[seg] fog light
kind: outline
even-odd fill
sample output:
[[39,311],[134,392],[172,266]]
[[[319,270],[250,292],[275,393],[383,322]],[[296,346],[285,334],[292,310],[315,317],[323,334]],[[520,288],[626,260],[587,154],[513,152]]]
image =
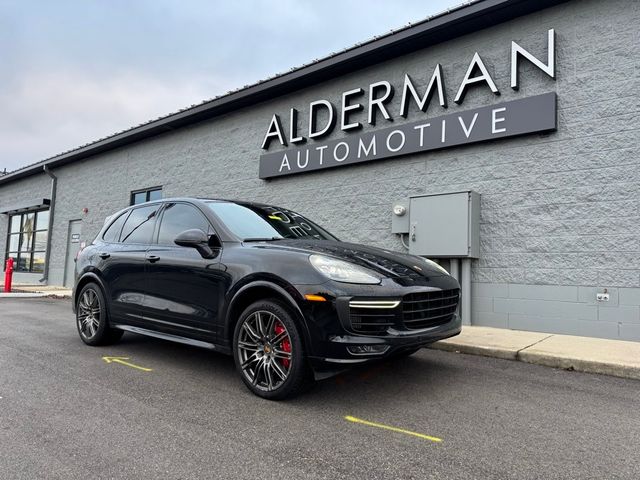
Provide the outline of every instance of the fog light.
[[353,355],[365,355],[370,354],[377,355],[385,353],[389,348],[389,346],[383,345],[360,345],[354,346],[347,347],[348,352]]

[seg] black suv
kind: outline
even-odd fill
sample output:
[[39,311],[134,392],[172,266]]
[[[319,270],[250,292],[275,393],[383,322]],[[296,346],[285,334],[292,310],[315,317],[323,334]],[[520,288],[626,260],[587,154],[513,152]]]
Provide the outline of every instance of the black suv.
[[457,310],[460,294],[459,283],[437,264],[424,258],[340,241],[320,226],[290,210],[256,203],[209,199],[175,198],[129,207],[109,217],[95,240],[78,254],[73,301],[80,337],[87,345],[103,345],[116,341],[127,331],[207,348],[233,355],[240,377],[252,392],[265,398],[280,399],[296,394],[314,378],[325,378],[351,365],[391,356],[409,355],[431,342],[459,334],[461,325]]

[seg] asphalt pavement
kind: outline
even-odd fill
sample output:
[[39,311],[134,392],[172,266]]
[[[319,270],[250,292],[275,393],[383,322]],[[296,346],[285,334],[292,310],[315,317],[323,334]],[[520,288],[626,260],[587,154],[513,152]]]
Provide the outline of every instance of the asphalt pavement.
[[[359,368],[319,383],[311,391],[289,402],[269,402],[252,395],[237,376],[231,358],[209,351],[126,333],[118,345],[96,348],[83,345],[77,334],[68,299],[0,299],[0,479],[136,478],[315,479],[640,479],[640,381],[561,370],[511,361],[425,349],[411,357]],[[103,356],[120,357],[121,362],[104,362]]]

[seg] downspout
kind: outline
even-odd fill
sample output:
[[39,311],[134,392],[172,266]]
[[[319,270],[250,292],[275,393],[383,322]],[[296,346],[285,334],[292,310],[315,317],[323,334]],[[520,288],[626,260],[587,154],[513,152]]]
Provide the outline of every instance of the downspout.
[[471,266],[472,258],[463,258],[462,261],[461,281],[462,311],[462,325],[471,325]]
[[51,260],[51,247],[53,228],[55,206],[56,204],[57,178],[50,170],[46,164],[43,166],[43,170],[51,179],[51,190],[50,195],[49,218],[48,231],[46,249],[46,261],[45,261],[43,277],[38,281],[42,283],[48,281],[50,258]]

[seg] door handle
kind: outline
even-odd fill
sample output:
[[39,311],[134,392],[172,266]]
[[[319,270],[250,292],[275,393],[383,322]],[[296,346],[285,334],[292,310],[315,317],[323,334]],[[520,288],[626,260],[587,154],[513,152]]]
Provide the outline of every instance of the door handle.
[[160,257],[155,255],[147,255],[146,258],[147,261],[153,263],[154,263],[160,260]]
[[100,253],[98,256],[103,259],[106,259],[110,257],[110,254],[105,252],[104,253]]

